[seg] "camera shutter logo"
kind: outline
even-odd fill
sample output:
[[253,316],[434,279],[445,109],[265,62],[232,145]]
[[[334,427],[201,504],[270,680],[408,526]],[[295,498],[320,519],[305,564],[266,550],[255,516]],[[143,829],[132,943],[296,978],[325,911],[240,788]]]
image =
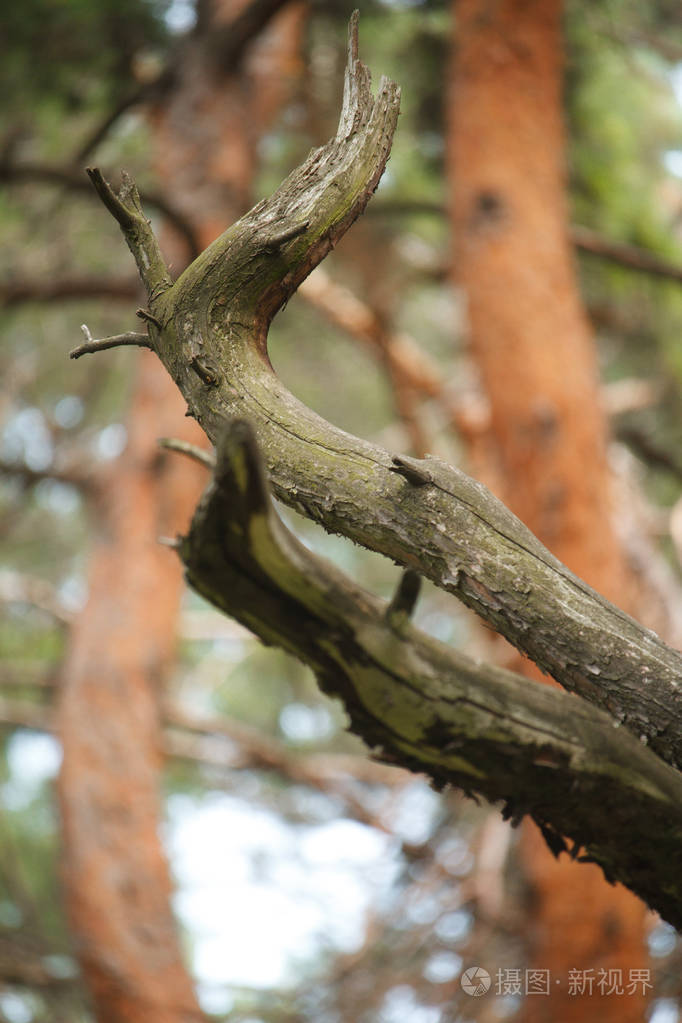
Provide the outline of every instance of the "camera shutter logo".
[[491,985],[491,978],[489,973],[481,967],[473,966],[464,971],[461,977],[461,986],[465,993],[473,997],[477,997],[481,996],[487,992]]

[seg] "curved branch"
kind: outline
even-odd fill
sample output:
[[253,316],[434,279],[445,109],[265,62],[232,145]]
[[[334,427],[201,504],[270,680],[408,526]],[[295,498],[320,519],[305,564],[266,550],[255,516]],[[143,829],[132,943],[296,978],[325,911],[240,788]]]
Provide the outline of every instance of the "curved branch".
[[[384,80],[375,99],[371,95],[368,71],[357,58],[357,18],[351,24],[343,108],[336,137],[308,157],[268,200],[263,201],[211,245],[171,287],[149,301],[161,329],[154,329],[154,347],[188,401],[189,408],[215,443],[232,415],[247,416],[254,424],[276,496],[326,526],[419,571],[462,600],[563,685],[606,710],[672,764],[682,764],[682,656],[571,574],[486,488],[440,460],[400,458],[332,426],[297,401],[277,379],[267,356],[267,330],[273,315],[366,206],[386,164],[398,112],[398,89]],[[148,229],[139,237],[124,226],[128,243],[142,266],[153,237],[128,188],[119,198]]]
[[311,666],[326,693],[342,698],[354,729],[383,760],[429,774],[440,786],[449,783],[504,803],[505,814],[518,820],[527,812],[539,823],[554,853],[568,849],[560,835],[573,838],[572,855],[599,863],[608,879],[622,881],[677,927],[682,923],[682,777],[608,717],[572,695],[535,684],[501,669],[483,666],[421,633],[385,604],[347,579],[342,573],[310,552],[289,532],[273,510],[253,431],[245,421],[233,421],[220,446],[215,476],[179,549],[190,584],[211,602],[259,635],[264,642],[281,646]]
[[[367,70],[357,58],[357,16],[353,16],[343,105],[337,137],[316,151],[274,193],[214,242],[171,287],[158,294],[143,269],[154,239],[130,185],[118,195],[103,195],[119,220],[148,288],[154,347],[209,436],[221,445],[215,481],[197,511],[191,532],[178,546],[191,582],[212,601],[269,641],[283,646],[312,665],[325,688],[344,699],[354,730],[382,748],[384,757],[504,802],[509,815],[533,814],[555,851],[565,847],[560,835],[567,834],[612,878],[619,877],[676,924],[682,923],[680,775],[668,765],[682,763],[682,656],[590,589],[562,565],[484,487],[439,460],[399,457],[335,428],[300,404],[279,382],[267,357],[267,330],[273,315],[364,209],[385,167],[398,114],[398,90],[386,81],[373,99]],[[566,686],[602,709],[496,669],[478,666],[413,630],[407,621],[411,584],[389,610],[301,547],[273,515],[255,444],[263,453],[275,495],[326,526],[419,571],[459,597]],[[243,423],[224,436],[234,414],[251,420],[253,431]]]
[[268,200],[263,201],[211,245],[151,307],[162,326],[154,335],[154,347],[188,402],[189,409],[216,443],[231,415],[247,416],[254,424],[276,496],[323,525],[420,572],[464,602],[565,687],[607,711],[671,763],[682,764],[682,656],[571,574],[485,487],[437,459],[403,459],[332,426],[297,401],[275,376],[267,355],[267,332],[272,316],[361,213],[378,182],[387,159],[398,112],[398,89],[384,81],[375,100],[371,95],[368,71],[357,58],[357,21],[351,27],[343,109],[336,137],[308,157]]

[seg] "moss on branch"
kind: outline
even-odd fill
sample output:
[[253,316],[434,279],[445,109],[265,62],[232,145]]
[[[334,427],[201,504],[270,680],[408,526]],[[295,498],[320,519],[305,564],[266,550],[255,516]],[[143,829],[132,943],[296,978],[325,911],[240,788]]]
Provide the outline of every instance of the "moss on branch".
[[608,878],[622,881],[678,927],[682,921],[682,777],[603,713],[572,695],[535,684],[504,670],[480,664],[423,634],[404,619],[397,631],[391,619],[391,608],[350,581],[337,569],[308,551],[285,527],[272,507],[254,432],[246,421],[232,422],[219,446],[214,477],[179,548],[190,584],[216,606],[251,629],[267,643],[279,645],[310,665],[327,694],[342,698],[353,728],[382,760],[425,772],[441,786],[449,783],[502,803],[506,814],[519,820],[527,812],[539,823],[554,849],[565,847],[561,835],[572,838],[575,852],[600,864]]

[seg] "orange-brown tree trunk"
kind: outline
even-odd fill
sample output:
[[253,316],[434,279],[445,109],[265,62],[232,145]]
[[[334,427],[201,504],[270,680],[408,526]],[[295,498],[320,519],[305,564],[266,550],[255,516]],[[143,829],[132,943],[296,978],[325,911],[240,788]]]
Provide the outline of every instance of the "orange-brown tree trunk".
[[[185,417],[185,406],[172,380],[153,355],[145,353],[140,359],[128,421],[128,448],[102,482],[97,510],[98,534],[91,557],[88,604],[74,627],[64,668],[58,721],[65,755],[59,781],[66,903],[80,960],[99,1023],[183,1023],[202,1018],[183,959],[170,905],[171,882],[159,834],[160,698],[173,657],[183,574],[176,556],[158,544],[159,535],[173,536],[185,529],[207,477],[205,471],[179,456],[160,454],[156,438],[170,435],[201,445],[202,431]],[[153,118],[158,163],[166,194],[191,220],[203,248],[247,206],[255,165],[255,147],[261,132],[286,94],[284,86],[297,65],[302,21],[301,5],[293,5],[275,19],[263,39],[255,43],[247,68],[226,78],[208,70],[212,65],[203,56],[199,42],[185,53],[174,90]],[[216,16],[232,16],[243,4],[226,2]],[[179,268],[185,255],[178,249],[174,264]]]
[[[466,295],[471,346],[489,399],[502,497],[563,562],[621,607],[632,607],[633,582],[613,524],[611,485],[606,451],[607,429],[601,402],[594,344],[577,287],[568,235],[561,94],[562,55],[561,0],[459,0],[455,2],[456,50],[449,108],[449,146],[455,279]],[[529,885],[528,930],[530,967],[550,971],[550,994],[529,996],[524,1005],[524,1020],[570,1021],[587,1019],[634,1021],[645,1018],[645,998],[626,991],[630,970],[646,967],[644,905],[623,889],[609,887],[595,867],[553,860],[537,830],[527,827],[521,842]],[[570,994],[569,978],[571,970],[592,970],[594,995]],[[598,970],[621,970],[623,993],[599,994]]]
[[[146,1022],[183,1023],[201,1017],[184,963],[170,905],[171,882],[159,835],[160,701],[162,686],[173,658],[182,573],[177,557],[157,542],[160,535],[174,535],[187,526],[205,472],[175,456],[160,453],[156,437],[178,433],[185,407],[170,379],[159,373],[155,356],[143,353],[128,421],[128,447],[101,483],[95,511],[98,531],[91,557],[88,601],[73,629],[63,672],[58,721],[63,748],[63,764],[59,780],[65,888],[69,918],[84,975],[91,992],[98,1023]],[[198,439],[184,427],[184,439]]]

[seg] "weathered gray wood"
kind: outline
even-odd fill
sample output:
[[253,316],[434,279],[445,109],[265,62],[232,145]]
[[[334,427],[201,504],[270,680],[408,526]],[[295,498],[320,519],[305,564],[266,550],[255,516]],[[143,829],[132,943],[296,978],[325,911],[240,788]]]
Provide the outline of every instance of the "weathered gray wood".
[[398,93],[394,84],[383,81],[375,100],[371,94],[368,72],[356,57],[356,24],[352,28],[343,109],[336,138],[310,156],[278,189],[214,242],[170,288],[150,228],[144,238],[134,190],[128,181],[118,203],[131,206],[135,234],[121,223],[148,286],[151,311],[163,328],[148,324],[152,344],[187,399],[189,408],[215,444],[231,416],[247,417],[254,424],[276,496],[323,525],[420,572],[461,599],[564,686],[605,709],[672,764],[682,764],[682,657],[593,591],[561,565],[515,517],[480,484],[439,460],[401,458],[334,427],[301,404],[278,380],[267,357],[267,332],[272,316],[364,208],[384,168],[398,113]]
[[274,513],[252,428],[244,421],[235,421],[222,441],[215,475],[179,548],[190,584],[207,599],[259,635],[263,641],[283,647],[310,665],[326,693],[342,698],[353,728],[382,759],[426,772],[440,785],[449,783],[503,802],[506,814],[517,819],[527,813],[537,821],[555,852],[566,847],[561,835],[573,839],[575,852],[600,864],[608,878],[625,883],[675,926],[682,926],[682,777],[610,718],[575,696],[534,683],[504,670],[480,664],[423,634],[400,615],[300,544]]
[[[312,154],[279,188],[210,246],[173,286],[130,181],[118,196],[98,177],[98,190],[122,228],[149,293],[148,327],[150,342],[186,397],[189,411],[218,445],[235,415],[250,422],[276,496],[325,526],[418,571],[457,596],[581,699],[549,690],[464,659],[414,632],[399,607],[385,615],[377,602],[302,551],[269,510],[251,439],[230,440],[212,488],[182,549],[191,581],[215,604],[238,617],[266,641],[282,645],[312,665],[324,686],[344,699],[354,729],[400,763],[506,803],[512,814],[532,813],[557,846],[559,833],[571,836],[613,877],[619,877],[674,922],[680,923],[680,780],[673,768],[682,762],[681,656],[567,571],[485,487],[438,460],[400,457],[333,427],[300,403],[277,379],[267,356],[267,331],[273,315],[363,210],[385,166],[398,113],[398,91],[386,81],[373,99],[367,71],[357,58],[357,23],[352,22],[343,109],[336,137]],[[245,502],[241,512],[225,501],[229,487]]]

